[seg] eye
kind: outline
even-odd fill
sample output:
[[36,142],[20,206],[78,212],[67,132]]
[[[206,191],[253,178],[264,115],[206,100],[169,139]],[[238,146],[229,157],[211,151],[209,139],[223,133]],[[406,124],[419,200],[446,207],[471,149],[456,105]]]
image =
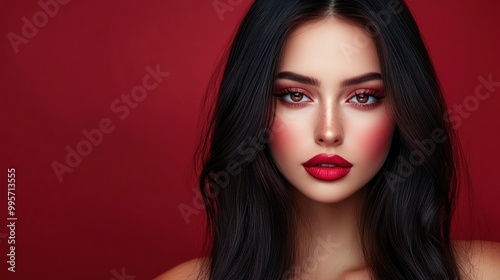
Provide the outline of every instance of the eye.
[[276,97],[280,99],[285,105],[289,105],[296,106],[302,103],[309,102],[313,101],[306,95],[306,94],[297,89],[285,89],[280,91],[280,93],[276,94]]
[[384,96],[381,96],[379,92],[374,90],[367,89],[363,89],[361,90],[355,91],[353,95],[349,98],[347,102],[360,107],[366,108],[370,108],[377,105]]

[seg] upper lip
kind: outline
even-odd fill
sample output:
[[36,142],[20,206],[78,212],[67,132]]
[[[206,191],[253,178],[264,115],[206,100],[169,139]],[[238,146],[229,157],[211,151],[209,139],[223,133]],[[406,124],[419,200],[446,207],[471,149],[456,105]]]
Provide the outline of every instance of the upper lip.
[[321,164],[333,164],[337,166],[346,168],[351,167],[352,167],[352,164],[340,156],[338,155],[337,155],[318,154],[304,163],[303,162],[303,166],[307,167],[320,165]]

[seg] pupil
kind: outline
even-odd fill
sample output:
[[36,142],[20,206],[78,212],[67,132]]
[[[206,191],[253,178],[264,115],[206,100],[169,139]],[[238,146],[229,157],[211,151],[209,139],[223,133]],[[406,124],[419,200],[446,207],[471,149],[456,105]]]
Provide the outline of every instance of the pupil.
[[300,101],[302,98],[302,94],[297,92],[295,93],[293,93],[291,98],[292,98],[293,101]]
[[366,103],[368,98],[369,97],[363,94],[360,94],[356,96],[356,97],[358,101],[358,102],[362,103]]

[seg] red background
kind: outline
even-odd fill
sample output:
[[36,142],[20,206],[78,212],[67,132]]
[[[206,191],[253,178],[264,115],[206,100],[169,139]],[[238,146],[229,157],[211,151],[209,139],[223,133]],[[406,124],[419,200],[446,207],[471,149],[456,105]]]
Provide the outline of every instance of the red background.
[[[9,32],[22,35],[22,16],[32,21],[35,12],[42,10],[36,1],[3,1],[0,5],[0,51],[1,117],[0,180],[2,184],[0,194],[0,279],[71,279],[125,279],[125,274],[140,279],[150,279],[176,264],[199,255],[203,224],[203,214],[191,216],[191,224],[186,224],[177,207],[182,203],[192,206],[194,179],[191,162],[198,131],[197,121],[203,93],[216,63],[251,1],[219,1],[233,3],[235,7],[219,16],[210,0],[170,1],[153,0],[131,1],[72,1],[59,7],[59,11],[25,44],[20,44],[17,55],[8,38]],[[499,58],[500,41],[497,18],[500,7],[499,1],[413,0],[407,2],[414,13],[434,62],[449,104],[460,104],[470,99],[479,83],[478,77],[492,75],[492,81],[500,81]],[[468,169],[473,179],[472,187],[476,196],[476,219],[470,224],[468,204],[461,200],[454,232],[456,237],[500,241],[500,218],[499,214],[500,181],[498,177],[499,136],[498,111],[500,86],[465,119],[458,130],[469,160]],[[60,183],[51,166],[54,160],[64,164],[67,144],[74,149],[83,138],[82,129],[97,129],[102,118],[110,118],[115,127],[72,172],[64,174]],[[157,66],[170,75],[122,120],[109,108],[112,102],[142,83],[146,66]],[[16,167],[16,273],[7,272],[6,181],[8,167]]]

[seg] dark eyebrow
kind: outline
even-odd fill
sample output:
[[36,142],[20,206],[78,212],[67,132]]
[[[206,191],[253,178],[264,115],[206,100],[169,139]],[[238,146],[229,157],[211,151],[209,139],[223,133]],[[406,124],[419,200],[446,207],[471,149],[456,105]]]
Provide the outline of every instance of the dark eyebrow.
[[[286,72],[281,72],[277,74],[277,79],[286,79],[314,86],[319,86],[320,82],[316,79],[311,77],[301,75],[296,73],[285,71]],[[362,75],[351,78],[346,79],[341,82],[341,87],[346,87],[362,83],[373,80],[382,80],[382,74],[375,72],[370,72]]]
[[359,76],[351,78],[346,79],[342,81],[341,85],[342,87],[346,87],[362,83],[369,81],[376,80],[382,80],[382,75],[379,73],[375,72],[371,72],[369,73],[363,74]]
[[284,71],[286,72],[281,72],[277,74],[277,79],[286,79],[314,86],[319,86],[320,84],[318,80],[314,78],[301,75],[296,73],[290,72]]

